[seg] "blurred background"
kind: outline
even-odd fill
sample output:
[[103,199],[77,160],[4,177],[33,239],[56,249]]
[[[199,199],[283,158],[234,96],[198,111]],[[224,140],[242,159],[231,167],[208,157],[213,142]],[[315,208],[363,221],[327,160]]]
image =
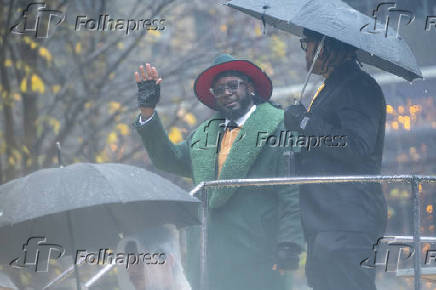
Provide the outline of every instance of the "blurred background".
[[[188,190],[192,188],[191,181],[158,171],[153,166],[131,124],[138,113],[136,105],[136,86],[133,75],[140,65],[148,62],[156,66],[163,80],[161,87],[161,102],[157,108],[172,141],[180,142],[202,121],[214,113],[196,100],[192,88],[193,82],[197,75],[211,64],[214,56],[223,52],[251,60],[267,72],[274,84],[273,100],[285,106],[291,103],[290,97],[299,92],[306,73],[304,57],[297,37],[269,26],[265,27],[258,21],[212,0],[129,0],[123,1],[85,0],[69,1],[51,0],[45,1],[48,8],[61,11],[65,16],[64,22],[56,26],[53,18],[46,38],[36,38],[30,34],[10,34],[10,27],[18,23],[29,1],[19,0],[10,1],[0,0],[0,116],[0,185],[45,167],[57,167],[56,141],[61,143],[65,165],[77,162],[116,162],[134,165],[156,172]],[[436,2],[432,0],[409,1],[397,0],[397,7],[412,11],[416,18],[412,24],[400,26],[400,33],[415,54],[425,78],[411,83],[371,67],[364,66],[378,81],[384,91],[387,103],[386,135],[383,164],[383,174],[410,174],[435,175],[436,168],[436,26],[430,31],[425,31],[427,16],[436,15]],[[408,235],[412,233],[411,195],[410,186],[391,184],[383,186],[388,203],[389,222],[387,234]],[[164,30],[136,30],[126,35],[125,31],[75,31],[77,16],[83,15],[98,20],[104,13],[115,19],[164,19]],[[422,235],[435,236],[436,186],[424,185],[419,188],[422,193]],[[400,289],[410,289],[414,281],[409,278],[397,278],[395,274],[380,272],[379,277],[379,289],[392,289],[392,282]],[[368,0],[347,0],[348,4],[370,16],[380,1]],[[34,278],[11,271],[9,275],[30,289]],[[304,97],[305,104],[309,102],[320,81],[314,77]],[[304,285],[304,272],[302,266],[294,277],[297,285]],[[436,289],[436,284],[426,280],[425,288]],[[105,288],[103,279],[99,287]],[[426,245],[424,251],[432,245]]]

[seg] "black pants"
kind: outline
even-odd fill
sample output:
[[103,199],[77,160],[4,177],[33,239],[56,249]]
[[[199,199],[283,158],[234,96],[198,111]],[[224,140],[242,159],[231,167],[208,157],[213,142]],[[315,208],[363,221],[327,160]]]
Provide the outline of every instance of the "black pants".
[[375,236],[362,232],[332,231],[314,233],[306,237],[308,245],[307,261],[306,266],[306,274],[309,286],[316,290],[375,290],[375,269],[370,269],[361,267],[361,262],[372,255],[373,251],[373,245],[377,242]]

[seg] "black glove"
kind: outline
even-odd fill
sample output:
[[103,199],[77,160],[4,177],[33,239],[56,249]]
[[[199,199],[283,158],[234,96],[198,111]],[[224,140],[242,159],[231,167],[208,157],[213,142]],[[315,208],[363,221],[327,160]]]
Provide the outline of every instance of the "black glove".
[[287,130],[300,131],[301,131],[300,124],[303,119],[307,114],[307,110],[306,110],[305,106],[300,103],[296,105],[292,105],[288,106],[285,110],[284,117],[284,123]]
[[137,83],[138,89],[138,95],[137,99],[139,108],[140,107],[150,107],[154,108],[157,104],[159,102],[160,96],[160,86],[158,83],[157,85],[155,80],[145,80],[147,81],[142,81]]
[[280,243],[277,248],[277,255],[276,262],[278,271],[279,270],[294,270],[298,269],[299,265],[299,255],[301,251],[301,247],[293,243]]

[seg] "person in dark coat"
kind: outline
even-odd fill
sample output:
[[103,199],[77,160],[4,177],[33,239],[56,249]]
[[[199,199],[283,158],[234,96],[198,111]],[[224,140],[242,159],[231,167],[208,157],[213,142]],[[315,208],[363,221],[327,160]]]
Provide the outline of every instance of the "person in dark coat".
[[[282,146],[270,146],[259,140],[259,132],[262,136],[277,135],[284,131],[283,118],[283,111],[268,103],[272,90],[272,83],[266,74],[257,66],[246,60],[238,60],[226,54],[217,57],[212,65],[198,76],[194,84],[194,92],[200,101],[216,111],[215,115],[201,124],[182,143],[174,144],[169,140],[154,108],[159,100],[159,86],[160,80],[156,69],[147,64],[145,69],[141,67],[141,74],[136,73],[136,80],[139,88],[138,101],[141,112],[135,123],[138,132],[153,164],[160,169],[193,179],[194,185],[207,181],[220,179],[282,177],[287,176],[285,150],[289,149]],[[281,270],[292,270],[298,267],[299,254],[303,246],[303,238],[298,199],[298,187],[294,185],[285,186],[241,187],[220,188],[208,190],[209,204],[208,229],[208,238],[207,242],[209,290],[288,290],[286,276],[280,276]],[[200,246],[196,228],[189,232],[187,239],[188,249],[186,267],[186,273],[193,289],[199,289],[198,280]]]
[[[385,128],[386,108],[384,96],[380,87],[374,79],[361,69],[356,59],[355,48],[337,40],[306,29],[301,40],[302,49],[306,51],[306,60],[308,71],[311,66],[316,51],[319,44],[323,45],[313,67],[313,73],[324,76],[325,80],[314,96],[310,105],[307,109],[301,104],[289,106],[285,112],[285,128],[292,130],[298,130],[301,135],[310,136],[310,146],[304,147],[296,157],[296,171],[299,176],[373,175],[380,174]],[[308,247],[306,274],[309,286],[317,290],[338,289],[363,289],[368,290],[375,289],[375,269],[361,267],[361,262],[371,256],[373,246],[384,233],[387,216],[386,202],[380,184],[367,183],[363,184],[341,183],[343,184],[313,184],[300,186],[300,202],[303,228]]]

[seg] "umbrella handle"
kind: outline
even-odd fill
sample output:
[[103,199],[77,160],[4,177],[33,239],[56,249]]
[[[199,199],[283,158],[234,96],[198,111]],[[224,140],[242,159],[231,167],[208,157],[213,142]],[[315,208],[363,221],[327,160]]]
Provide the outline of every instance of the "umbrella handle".
[[59,141],[57,142],[56,143],[57,148],[58,164],[59,168],[63,168],[64,167],[62,161],[61,146]]
[[311,66],[306,75],[305,82],[301,91],[298,99],[296,98],[294,99],[294,103],[295,105],[301,102],[305,90],[307,86],[309,80],[311,76],[315,63],[317,60],[319,56],[320,52],[324,45],[325,35],[324,35],[321,40],[317,47],[317,49],[312,62]]
[[264,18],[266,14],[266,10],[270,8],[271,7],[265,4],[262,8],[264,11],[261,17],[263,28],[263,34],[266,35],[267,33],[266,27],[266,23],[265,18]]

